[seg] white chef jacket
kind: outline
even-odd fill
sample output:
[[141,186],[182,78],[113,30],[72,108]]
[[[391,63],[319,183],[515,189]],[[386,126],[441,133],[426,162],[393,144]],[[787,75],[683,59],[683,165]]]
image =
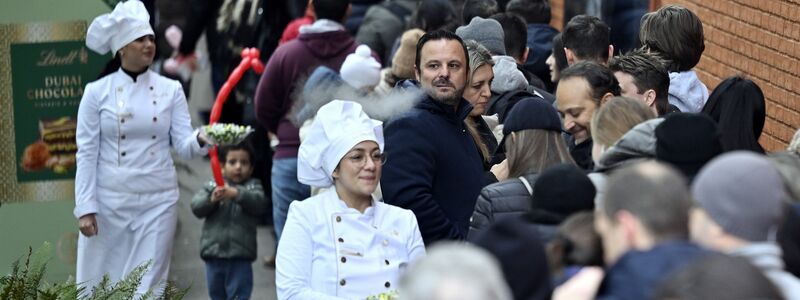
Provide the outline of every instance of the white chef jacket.
[[156,192],[177,188],[177,176],[170,152],[171,145],[181,158],[189,159],[193,156],[207,153],[207,147],[200,147],[192,127],[185,96],[179,82],[169,79],[149,70],[139,75],[135,81],[121,69],[87,85],[79,107],[76,138],[78,149],[76,156],[77,166],[75,185],[76,206],[73,213],[78,218],[84,215],[97,212],[97,203],[96,190],[98,186],[117,192],[138,193]]
[[276,283],[278,299],[364,299],[369,296],[397,289],[397,281],[401,272],[409,262],[425,254],[424,246],[415,216],[411,211],[373,200],[372,206],[367,208],[363,214],[345,204],[337,195],[334,188],[302,201],[295,201],[290,205],[287,221],[278,247],[276,262]]
[[176,172],[169,149],[174,148],[183,159],[208,152],[206,147],[200,147],[190,121],[187,102],[180,84],[148,70],[137,76],[136,82],[121,69],[87,85],[79,107],[76,137],[78,149],[75,188],[76,206],[73,213],[77,218],[95,212],[99,233],[92,237],[79,236],[76,280],[90,290],[107,273],[114,283],[143,263],[151,261],[150,267],[137,291],[141,295],[149,289],[158,289],[167,277],[177,218],[176,204],[179,197]]

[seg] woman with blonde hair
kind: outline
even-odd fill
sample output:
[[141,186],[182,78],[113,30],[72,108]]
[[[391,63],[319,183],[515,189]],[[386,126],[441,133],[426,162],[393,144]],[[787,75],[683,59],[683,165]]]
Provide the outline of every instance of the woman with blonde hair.
[[486,110],[492,95],[491,88],[491,84],[494,77],[493,68],[494,62],[488,49],[474,40],[465,40],[465,46],[467,47],[469,59],[469,68],[468,83],[463,92],[463,97],[474,107],[469,115],[465,120],[466,124],[478,147],[478,149],[484,163],[485,170],[489,170],[493,161],[494,163],[493,155],[498,146],[498,142],[493,133],[492,129],[482,117]]
[[596,199],[600,199],[604,191],[606,173],[623,165],[645,159],[651,159],[655,157],[655,128],[663,119],[655,119],[655,114],[645,103],[639,100],[625,97],[614,97],[601,106],[594,114],[591,121],[591,133],[593,141],[592,156],[595,163],[594,172],[589,175],[597,190]]

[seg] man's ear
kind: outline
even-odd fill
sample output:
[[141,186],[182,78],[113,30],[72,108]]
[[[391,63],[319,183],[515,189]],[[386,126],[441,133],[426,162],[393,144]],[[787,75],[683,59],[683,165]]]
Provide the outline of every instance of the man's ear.
[[523,54],[519,63],[519,64],[523,64],[527,61],[529,54],[530,48],[529,48],[526,46],[524,50]]
[[634,215],[629,212],[624,210],[619,210],[615,215],[616,222],[619,227],[623,232],[624,237],[626,242],[630,245],[635,245],[635,241],[637,237],[637,227],[638,219]]
[[576,59],[574,53],[569,49],[565,47],[564,49],[565,51],[565,55],[567,60],[568,66],[574,64]]
[[656,92],[652,89],[648,89],[650,90],[645,91],[644,95],[645,97],[645,102],[649,107],[653,107],[655,105],[656,97]]
[[415,79],[418,81],[422,80],[420,78],[420,76],[419,69],[415,63],[414,67],[414,71]]
[[615,96],[612,93],[608,92],[602,97],[600,102],[601,106],[603,105]]
[[[608,57],[609,59],[613,57],[614,51],[614,47],[613,45],[609,45],[608,52]],[[606,63],[606,65],[608,61],[607,59]]]

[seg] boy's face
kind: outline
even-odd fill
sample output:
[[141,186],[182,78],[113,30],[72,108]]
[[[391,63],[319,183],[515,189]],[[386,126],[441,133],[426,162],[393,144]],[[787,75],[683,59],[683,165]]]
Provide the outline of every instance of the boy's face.
[[252,173],[252,166],[250,156],[246,150],[232,150],[227,153],[226,161],[224,161],[222,171],[224,177],[233,183],[238,184],[243,182],[249,179]]

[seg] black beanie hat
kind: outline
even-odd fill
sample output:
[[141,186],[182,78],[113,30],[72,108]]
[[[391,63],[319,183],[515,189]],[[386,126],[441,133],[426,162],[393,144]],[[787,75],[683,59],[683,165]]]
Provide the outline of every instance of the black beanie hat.
[[[575,166],[570,164],[561,164],[549,168],[542,172],[536,180],[533,190],[533,199],[531,213],[533,218],[537,223],[548,224],[558,224],[574,213],[581,211],[590,211],[594,209],[594,200],[596,193],[596,189],[594,185],[587,175],[582,170]],[[551,216],[548,218],[543,218],[547,215]],[[536,216],[539,213],[540,217]]]
[[703,114],[687,113],[671,113],[655,128],[656,144],[656,159],[675,165],[690,181],[707,162],[723,152],[720,140],[720,133],[716,124],[709,116]]

